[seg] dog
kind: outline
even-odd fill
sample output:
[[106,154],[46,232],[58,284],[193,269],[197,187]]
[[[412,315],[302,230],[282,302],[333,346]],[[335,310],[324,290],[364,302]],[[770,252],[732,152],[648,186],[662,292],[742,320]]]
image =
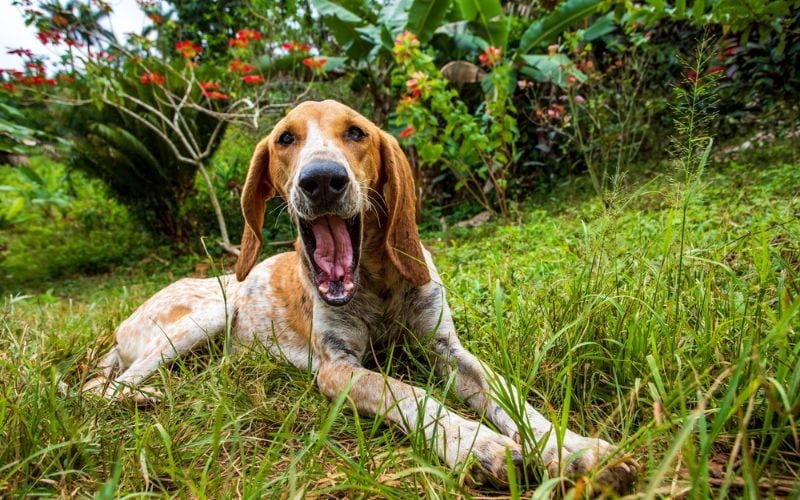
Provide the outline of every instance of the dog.
[[[313,371],[320,390],[331,399],[347,391],[357,410],[366,415],[380,415],[407,433],[420,431],[445,464],[453,468],[471,458],[488,480],[507,481],[507,455],[517,468],[523,463],[522,450],[535,450],[551,475],[586,472],[605,464],[598,478],[618,489],[626,489],[635,475],[635,461],[617,456],[616,447],[601,439],[584,437],[567,430],[560,441],[550,422],[526,402],[516,422],[498,402],[500,392],[522,402],[517,390],[468,351],[458,339],[443,285],[428,251],[421,246],[415,221],[416,194],[410,165],[396,140],[358,113],[338,101],[303,102],[288,113],[255,148],[240,201],[245,225],[234,277],[181,280],[156,293],[117,328],[114,348],[98,363],[99,374],[84,385],[83,390],[110,398],[129,397],[145,403],[158,394],[139,385],[162,365],[200,346],[226,330],[229,320],[233,337],[242,344],[260,343],[274,355],[299,368]],[[432,352],[436,371],[443,377],[453,377],[456,394],[495,425],[496,431],[481,423],[460,416],[419,388],[362,367],[362,360],[371,341],[378,333],[392,337],[412,336]],[[256,265],[260,252],[266,202],[277,194],[284,198],[299,234],[294,251],[275,255]],[[527,431],[520,432],[519,418]]]

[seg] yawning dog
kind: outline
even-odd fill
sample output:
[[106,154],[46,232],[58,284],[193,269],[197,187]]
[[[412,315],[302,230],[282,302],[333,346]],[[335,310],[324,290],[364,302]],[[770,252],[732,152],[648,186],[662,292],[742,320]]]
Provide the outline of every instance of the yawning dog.
[[[241,198],[245,227],[235,275],[216,279],[183,279],[156,293],[117,328],[115,346],[99,363],[100,374],[86,383],[83,390],[112,397],[148,398],[140,383],[168,362],[225,331],[227,319],[232,319],[232,333],[240,344],[258,343],[293,366],[313,371],[321,391],[331,399],[346,391],[361,414],[381,415],[407,433],[421,431],[443,462],[453,468],[473,455],[481,468],[499,481],[507,479],[507,454],[518,467],[522,462],[522,450],[535,450],[552,475],[585,472],[604,464],[603,480],[619,488],[627,487],[634,475],[634,462],[623,457],[613,457],[616,448],[602,439],[583,437],[566,429],[560,447],[551,423],[526,402],[515,421],[499,403],[498,393],[521,401],[516,390],[460,344],[440,279],[429,253],[421,246],[415,221],[416,198],[411,169],[396,140],[357,112],[335,101],[302,103],[287,114],[255,148]],[[372,336],[379,332],[392,338],[410,336],[430,350],[440,377],[454,377],[456,393],[496,428],[460,416],[419,388],[364,368],[361,363]],[[266,202],[277,194],[285,199],[299,235],[295,251],[275,255],[256,265],[262,244],[262,230]]]

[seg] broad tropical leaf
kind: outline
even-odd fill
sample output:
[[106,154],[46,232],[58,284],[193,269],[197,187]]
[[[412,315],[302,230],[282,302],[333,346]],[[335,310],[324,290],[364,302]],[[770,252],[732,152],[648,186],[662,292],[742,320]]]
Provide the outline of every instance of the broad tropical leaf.
[[571,27],[575,25],[597,11],[600,0],[567,0],[556,10],[533,23],[525,32],[520,42],[520,52],[526,53],[534,49],[540,48],[557,40],[558,36]]
[[406,25],[406,29],[416,34],[423,43],[429,41],[433,35],[435,31],[441,24],[450,6],[450,0],[414,0],[408,12],[408,20]]
[[459,7],[464,20],[470,21],[474,32],[483,38],[491,45],[497,47],[505,47],[507,41],[509,30],[509,20],[505,15],[499,0],[458,0]]

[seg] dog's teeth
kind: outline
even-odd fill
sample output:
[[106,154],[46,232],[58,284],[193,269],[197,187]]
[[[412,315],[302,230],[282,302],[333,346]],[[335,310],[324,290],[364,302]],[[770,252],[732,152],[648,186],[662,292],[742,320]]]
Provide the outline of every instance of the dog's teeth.
[[350,291],[351,291],[355,288],[355,284],[351,281],[345,281],[344,284],[344,289],[349,292]]
[[328,293],[330,287],[328,283],[323,283],[318,285],[318,289],[321,293],[326,294]]

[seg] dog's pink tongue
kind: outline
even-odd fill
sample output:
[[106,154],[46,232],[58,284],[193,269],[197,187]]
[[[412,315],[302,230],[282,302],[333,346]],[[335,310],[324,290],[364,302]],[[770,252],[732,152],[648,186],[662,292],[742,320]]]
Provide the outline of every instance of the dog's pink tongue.
[[314,252],[314,260],[321,270],[327,274],[330,281],[339,281],[344,279],[353,258],[353,252],[352,243],[345,223],[341,218],[334,216],[324,216],[315,220],[312,225],[312,229],[316,242],[316,248]]

